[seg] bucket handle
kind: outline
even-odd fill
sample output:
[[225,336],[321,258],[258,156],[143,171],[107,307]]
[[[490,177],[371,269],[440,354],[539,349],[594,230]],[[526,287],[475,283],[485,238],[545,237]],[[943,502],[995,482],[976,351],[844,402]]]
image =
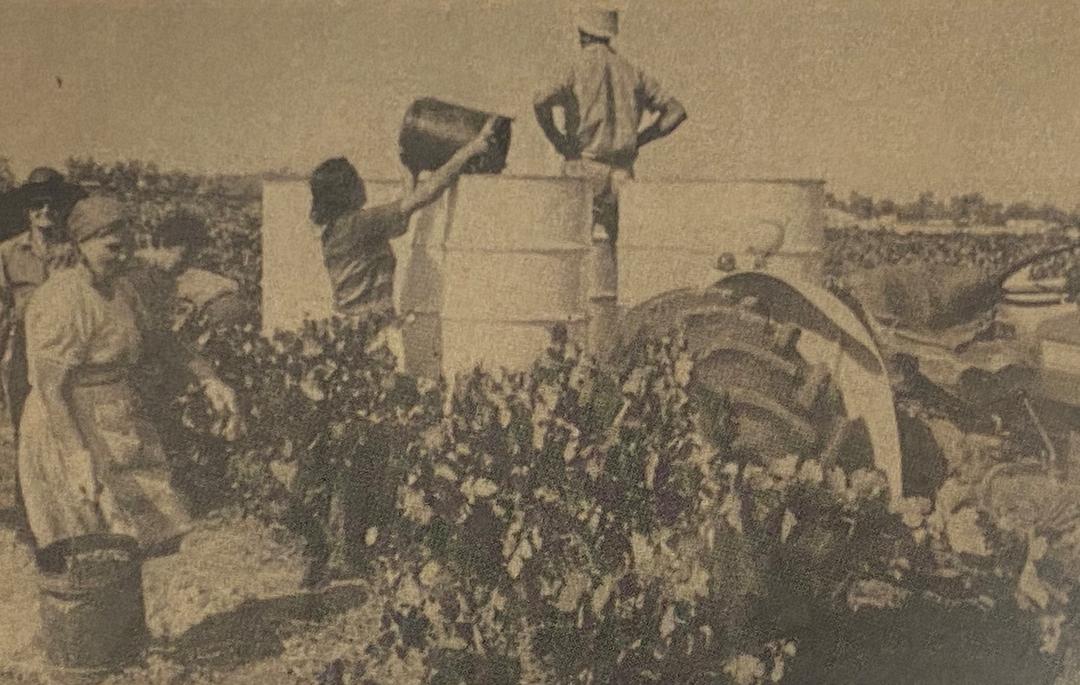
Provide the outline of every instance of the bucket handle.
[[759,219],[757,224],[771,227],[776,229],[776,233],[772,242],[764,248],[751,247],[748,252],[755,257],[753,266],[755,270],[765,270],[768,260],[779,251],[786,239],[787,227],[791,220],[780,221],[765,219]]

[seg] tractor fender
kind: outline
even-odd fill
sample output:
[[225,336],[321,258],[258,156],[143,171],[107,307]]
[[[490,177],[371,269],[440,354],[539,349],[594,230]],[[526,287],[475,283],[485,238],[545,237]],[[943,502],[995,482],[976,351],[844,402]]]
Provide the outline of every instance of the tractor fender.
[[798,326],[802,331],[797,350],[808,362],[825,365],[831,372],[836,385],[843,395],[850,417],[864,420],[872,445],[875,465],[886,475],[892,498],[902,497],[902,456],[893,395],[887,368],[873,333],[865,321],[865,315],[823,288],[798,278],[749,270],[725,277],[710,287],[731,291],[739,299],[755,297],[773,321]]

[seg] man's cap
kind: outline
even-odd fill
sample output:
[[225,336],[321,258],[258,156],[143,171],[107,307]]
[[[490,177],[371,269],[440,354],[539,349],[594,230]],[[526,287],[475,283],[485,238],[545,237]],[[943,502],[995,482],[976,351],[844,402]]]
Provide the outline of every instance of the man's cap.
[[584,7],[577,10],[576,25],[581,32],[601,38],[610,39],[614,38],[618,32],[618,10],[594,7]]
[[68,230],[73,242],[81,242],[105,234],[117,224],[125,219],[122,203],[112,198],[104,196],[91,196],[78,202],[74,207],[68,219]]

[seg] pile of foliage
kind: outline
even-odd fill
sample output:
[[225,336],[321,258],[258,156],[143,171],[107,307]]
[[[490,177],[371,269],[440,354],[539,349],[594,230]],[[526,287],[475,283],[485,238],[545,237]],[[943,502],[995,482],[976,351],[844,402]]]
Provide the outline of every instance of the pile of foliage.
[[135,161],[119,162],[109,165],[90,159],[71,158],[66,163],[67,176],[71,181],[82,184],[92,192],[107,194],[123,202],[131,216],[138,241],[146,245],[164,219],[176,213],[183,213],[205,221],[208,227],[210,240],[193,259],[195,266],[229,277],[240,284],[242,293],[254,302],[260,301],[261,259],[260,229],[261,225],[261,193],[257,177],[199,175],[175,171],[163,172],[154,165]]
[[[343,682],[362,682],[408,661],[431,682],[730,682],[734,683],[1051,682],[1074,619],[1070,601],[1074,580],[1066,523],[1001,525],[979,502],[979,475],[1003,454],[1001,448],[957,440],[958,459],[935,497],[890,502],[881,473],[863,470],[848,473],[793,456],[768,463],[734,459],[715,426],[705,441],[688,384],[693,363],[678,333],[644,346],[619,369],[602,368],[556,334],[548,351],[528,373],[500,374],[476,370],[449,387],[400,375],[386,349],[372,345],[372,329],[335,320],[310,324],[298,333],[263,339],[251,329],[208,333],[201,341],[228,381],[243,391],[251,425],[246,439],[228,445],[214,437],[213,417],[194,393],[181,401],[189,449],[173,457],[178,471],[203,494],[222,483],[205,508],[229,503],[290,524],[303,536],[312,533],[295,522],[319,520],[384,598],[381,638],[327,666]],[[343,502],[363,509],[360,526],[335,525],[325,503],[328,490],[374,467],[378,487]]]
[[[1062,231],[1031,235],[955,233],[947,234],[902,233],[885,228],[869,229],[847,226],[826,229],[825,269],[830,275],[839,276],[856,269],[868,269],[889,264],[935,264],[978,267],[989,273],[998,272],[1023,257],[1066,245],[1070,240]],[[1059,277],[1075,271],[1078,265],[1075,253],[1062,253],[1038,262],[1029,268],[1030,277],[1036,280]]]

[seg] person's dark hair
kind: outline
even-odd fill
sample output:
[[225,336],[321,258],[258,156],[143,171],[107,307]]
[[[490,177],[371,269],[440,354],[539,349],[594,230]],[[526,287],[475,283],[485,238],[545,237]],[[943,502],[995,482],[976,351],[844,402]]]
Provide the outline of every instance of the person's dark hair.
[[362,207],[367,200],[363,182],[353,165],[344,157],[327,159],[317,167],[311,176],[310,185],[312,200],[310,215],[313,222],[318,225],[324,226],[332,222],[346,212]]
[[209,229],[206,221],[197,215],[184,211],[180,211],[167,216],[157,227],[153,233],[153,239],[158,246],[167,248],[178,246],[188,247],[192,251],[196,251],[204,247],[210,242]]

